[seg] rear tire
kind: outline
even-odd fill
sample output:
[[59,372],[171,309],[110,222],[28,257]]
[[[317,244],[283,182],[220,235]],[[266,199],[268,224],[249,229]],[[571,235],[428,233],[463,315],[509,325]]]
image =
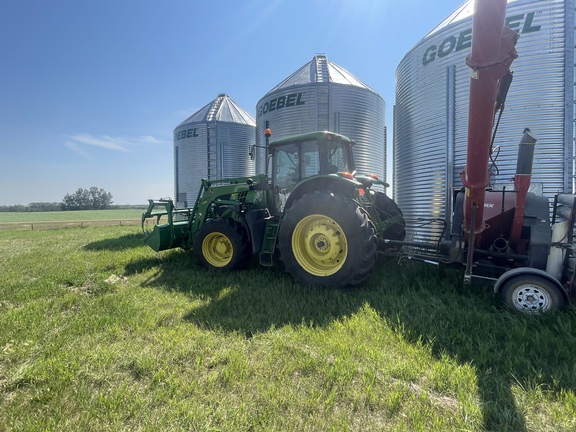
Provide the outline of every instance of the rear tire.
[[367,217],[353,200],[328,192],[320,192],[316,191],[302,196],[287,209],[281,222],[278,237],[278,250],[286,269],[296,280],[309,285],[333,287],[347,287],[359,285],[368,279],[375,261],[377,244],[372,225]]
[[379,217],[384,222],[395,221],[379,235],[379,237],[394,240],[400,241],[404,240],[406,234],[405,227],[405,222],[402,212],[394,200],[390,198],[385,194],[381,192],[375,191],[374,204],[378,212]]
[[563,295],[559,290],[552,282],[540,276],[531,274],[527,275],[522,275],[513,277],[504,283],[499,292],[499,298],[501,303],[508,308],[516,312],[520,312],[526,314],[538,314],[552,312],[562,309],[565,305],[565,300]]
[[227,271],[237,269],[245,266],[250,256],[251,249],[245,230],[241,225],[230,219],[225,218],[223,219],[216,219],[206,222],[197,232],[193,240],[193,250],[199,264],[203,267],[220,271]]

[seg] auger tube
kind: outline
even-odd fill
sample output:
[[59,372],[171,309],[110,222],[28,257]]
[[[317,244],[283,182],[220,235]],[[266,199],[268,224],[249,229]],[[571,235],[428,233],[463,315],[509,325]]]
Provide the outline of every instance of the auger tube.
[[[476,234],[484,231],[484,214],[485,190],[490,181],[488,166],[490,152],[491,134],[494,121],[495,107],[500,81],[508,71],[511,63],[517,56],[515,45],[519,35],[505,26],[506,0],[476,0],[473,21],[471,52],[465,61],[471,69],[467,153],[466,166],[460,177],[465,187],[464,216],[464,232],[472,231]],[[476,209],[475,222],[471,227],[471,215],[474,205]]]

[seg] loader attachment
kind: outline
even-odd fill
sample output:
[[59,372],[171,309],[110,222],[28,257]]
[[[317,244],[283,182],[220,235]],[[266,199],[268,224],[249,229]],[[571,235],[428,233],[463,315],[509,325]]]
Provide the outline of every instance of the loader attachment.
[[[148,208],[142,216],[142,228],[144,235],[143,242],[157,252],[164,250],[180,247],[187,249],[188,242],[187,242],[189,230],[190,209],[176,210],[172,200],[154,200],[150,199]],[[154,218],[155,220],[152,230],[147,229],[148,220]],[[162,211],[156,211],[157,208],[162,208]],[[163,217],[167,220],[162,221]]]

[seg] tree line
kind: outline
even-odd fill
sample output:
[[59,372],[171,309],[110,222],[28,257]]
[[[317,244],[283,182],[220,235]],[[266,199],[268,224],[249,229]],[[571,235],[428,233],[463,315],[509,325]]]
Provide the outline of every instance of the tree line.
[[0,206],[0,212],[34,212],[57,211],[80,210],[99,210],[112,208],[112,194],[101,188],[91,187],[88,189],[78,188],[75,192],[66,194],[61,202],[34,202],[27,205],[16,205]]
[[66,194],[62,202],[62,210],[100,210],[109,208],[112,203],[112,194],[104,190],[103,188],[92,187],[89,189],[85,189],[79,188],[74,194]]

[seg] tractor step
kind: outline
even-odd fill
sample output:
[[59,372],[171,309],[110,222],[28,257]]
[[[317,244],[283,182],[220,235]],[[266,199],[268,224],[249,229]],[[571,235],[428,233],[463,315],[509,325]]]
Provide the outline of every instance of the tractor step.
[[276,240],[279,227],[279,224],[277,220],[269,219],[267,222],[262,246],[261,250],[259,254],[259,261],[262,266],[273,266],[273,257],[275,250]]

